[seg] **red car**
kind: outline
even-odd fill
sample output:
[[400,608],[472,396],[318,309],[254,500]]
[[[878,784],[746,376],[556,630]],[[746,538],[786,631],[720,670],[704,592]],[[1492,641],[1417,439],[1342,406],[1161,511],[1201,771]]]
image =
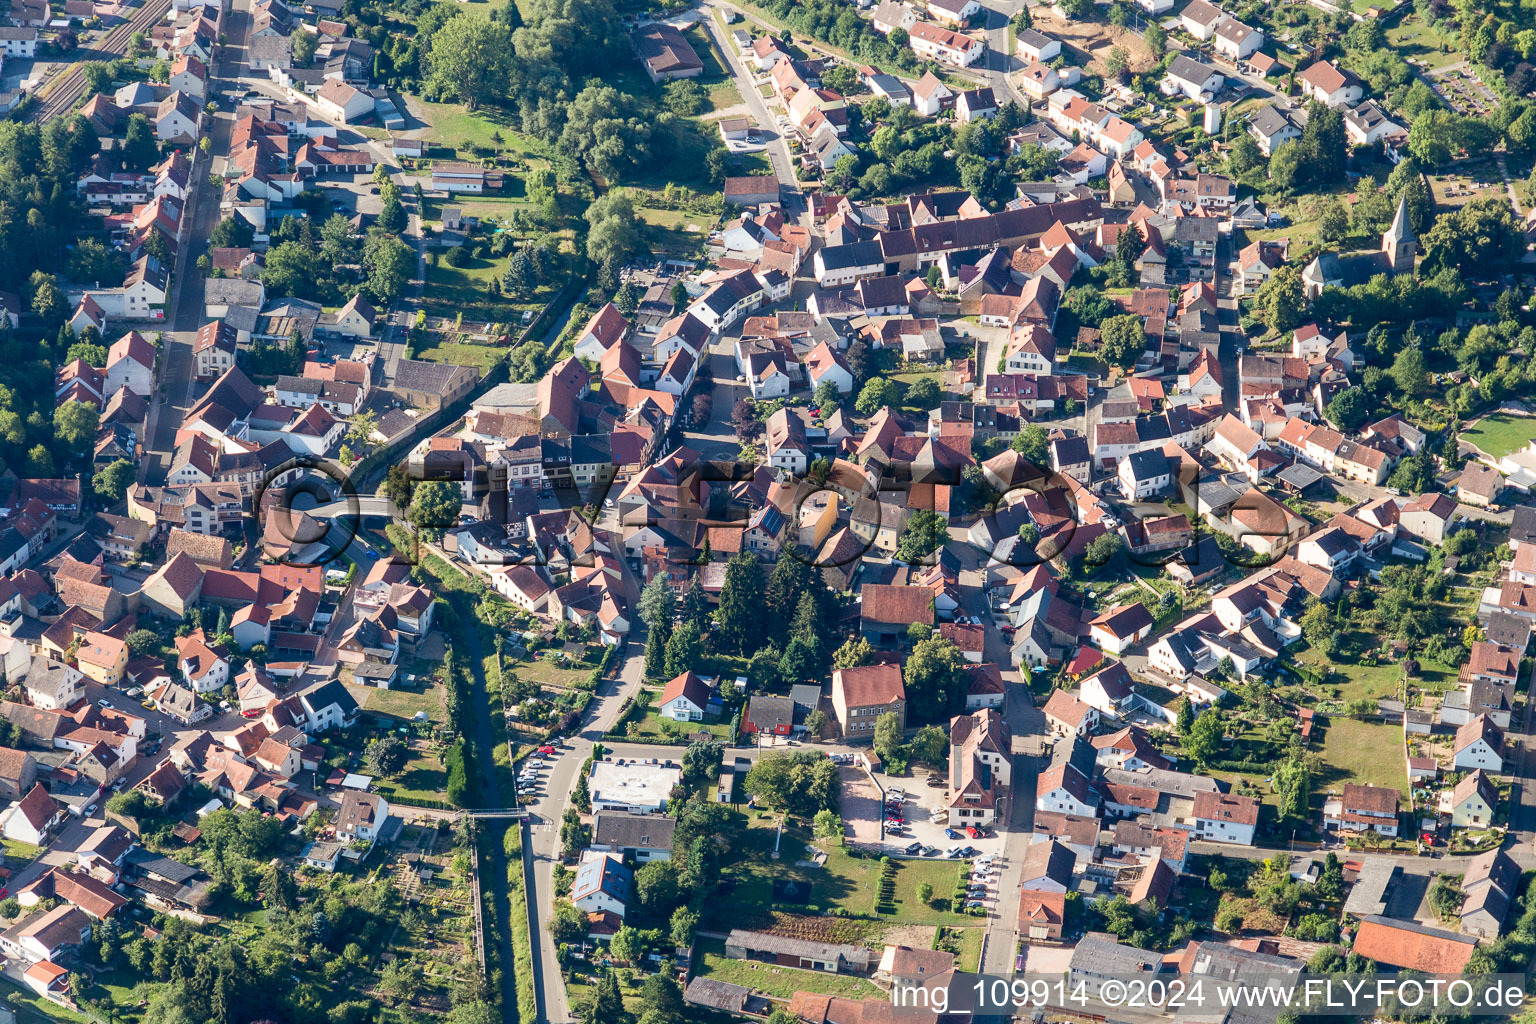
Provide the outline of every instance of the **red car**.
[[965,832],[968,837],[974,839],[978,839],[982,837],[980,831],[973,826],[965,826]]
[[546,745],[538,748],[538,753],[543,754],[552,754],[556,753],[556,748],[552,746]]

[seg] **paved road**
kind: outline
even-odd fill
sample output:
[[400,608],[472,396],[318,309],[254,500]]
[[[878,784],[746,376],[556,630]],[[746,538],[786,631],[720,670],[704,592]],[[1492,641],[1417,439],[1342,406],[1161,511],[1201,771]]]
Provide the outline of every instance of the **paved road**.
[[[576,739],[563,749],[545,779],[545,795],[533,803],[530,850],[534,863],[534,885],[538,919],[546,923],[553,919],[554,895],[553,869],[559,858],[559,830],[582,764],[591,752],[592,747],[617,720],[623,701],[637,691],[643,675],[643,644],[632,637],[628,654],[616,679],[603,682],[593,696],[586,721]],[[542,1024],[564,1024],[575,1019],[571,1013],[553,943],[543,931],[533,939],[539,961],[538,983],[541,992]],[[644,747],[649,756],[664,756],[657,747]]]
[[[715,11],[743,13],[730,5],[709,0],[701,10],[699,19],[705,30],[726,59],[738,90],[753,118],[768,141],[766,149],[775,174],[783,187],[799,192],[793,170],[795,162],[784,137],[753,79],[752,74],[742,60],[715,16]],[[750,30],[756,22],[747,26]]]
[[[140,483],[162,484],[170,467],[175,437],[185,412],[195,404],[197,395],[192,348],[196,332],[203,322],[203,280],[195,271],[197,257],[208,251],[208,239],[220,219],[220,195],[208,182],[211,167],[229,153],[234,122],[233,110],[223,110],[209,118],[210,153],[205,155],[194,147],[187,208],[183,217],[163,339],[161,380],[151,407],[146,432],[147,450],[140,466]],[[227,16],[227,39],[212,67],[208,85],[210,97],[238,76],[244,65],[250,27],[250,0],[237,0]]]

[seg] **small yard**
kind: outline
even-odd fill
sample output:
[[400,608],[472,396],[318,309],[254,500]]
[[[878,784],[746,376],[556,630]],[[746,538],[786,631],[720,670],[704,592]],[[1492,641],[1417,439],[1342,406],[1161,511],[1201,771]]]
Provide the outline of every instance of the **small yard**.
[[1319,783],[1330,788],[1339,787],[1347,783],[1381,786],[1406,792],[1407,784],[1401,724],[1372,723],[1339,717],[1329,718],[1323,741],[1323,760],[1328,767]]
[[1460,435],[1460,440],[1472,445],[1493,458],[1498,458],[1522,449],[1536,437],[1536,416],[1521,416],[1502,413],[1496,413],[1484,417],[1463,430]]
[[418,712],[426,712],[427,720],[433,724],[442,724],[446,722],[442,691],[435,685],[425,691],[404,689],[354,688],[354,696],[360,691],[364,691],[360,704],[364,710],[375,715],[386,716],[405,722],[411,722]]

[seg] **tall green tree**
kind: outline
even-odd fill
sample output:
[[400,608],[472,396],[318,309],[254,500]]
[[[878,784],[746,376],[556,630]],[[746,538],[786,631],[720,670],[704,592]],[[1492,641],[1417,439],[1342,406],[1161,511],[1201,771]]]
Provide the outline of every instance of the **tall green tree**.
[[762,618],[765,584],[762,566],[754,556],[747,552],[740,552],[729,560],[722,583],[718,606],[715,614],[716,626],[723,644],[726,648],[739,654],[749,654],[756,650],[763,635]]

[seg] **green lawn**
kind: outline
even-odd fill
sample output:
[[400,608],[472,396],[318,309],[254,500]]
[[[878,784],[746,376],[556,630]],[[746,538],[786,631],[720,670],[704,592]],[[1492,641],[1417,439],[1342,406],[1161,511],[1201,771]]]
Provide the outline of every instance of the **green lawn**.
[[882,991],[866,979],[817,971],[797,969],[749,960],[740,960],[726,957],[722,940],[701,939],[696,946],[703,956],[697,974],[749,988],[769,996],[788,1000],[797,990],[856,999],[882,997]]
[[628,736],[640,738],[671,737],[691,736],[701,731],[708,732],[717,739],[728,743],[731,739],[731,721],[678,722],[668,718],[662,718],[653,707],[643,718],[630,724]]
[[[468,143],[471,150],[484,151],[489,155],[499,150],[503,156],[515,155],[521,158],[543,158],[544,150],[541,144],[518,131],[509,115],[495,108],[484,108],[472,113],[459,103],[435,103],[420,101],[424,119],[430,126],[422,137],[430,144],[449,148],[458,151]],[[469,157],[471,153],[459,152],[462,157]],[[502,138],[499,144],[495,137],[499,134]]]
[[507,671],[521,678],[569,690],[588,678],[597,663],[558,662],[551,657],[526,661],[508,660]]
[[672,210],[643,207],[637,210],[638,217],[649,227],[646,234],[652,250],[657,252],[692,253],[700,250],[714,224],[713,215],[687,210]]
[[415,358],[426,361],[474,367],[484,373],[497,364],[506,353],[506,349],[487,346],[470,345],[454,343],[445,344],[422,349],[415,354]]
[[1383,786],[1403,791],[1407,790],[1407,781],[1401,724],[1369,723],[1338,717],[1330,717],[1324,736],[1323,759],[1326,765],[1324,783],[1331,786],[1349,783]]
[[388,716],[404,722],[411,721],[418,712],[425,711],[431,723],[441,724],[447,721],[443,703],[443,695],[439,687],[434,686],[424,691],[404,689],[384,689],[368,686],[364,699],[360,702],[365,710],[374,714]]
[[1531,440],[1536,439],[1536,416],[1514,416],[1500,413],[1487,416],[1461,432],[1460,439],[1476,446],[1491,457],[1498,458],[1524,448]]
[[4,853],[7,858],[24,862],[29,862],[36,859],[42,852],[41,848],[20,841],[6,838],[2,840],[4,849]]

